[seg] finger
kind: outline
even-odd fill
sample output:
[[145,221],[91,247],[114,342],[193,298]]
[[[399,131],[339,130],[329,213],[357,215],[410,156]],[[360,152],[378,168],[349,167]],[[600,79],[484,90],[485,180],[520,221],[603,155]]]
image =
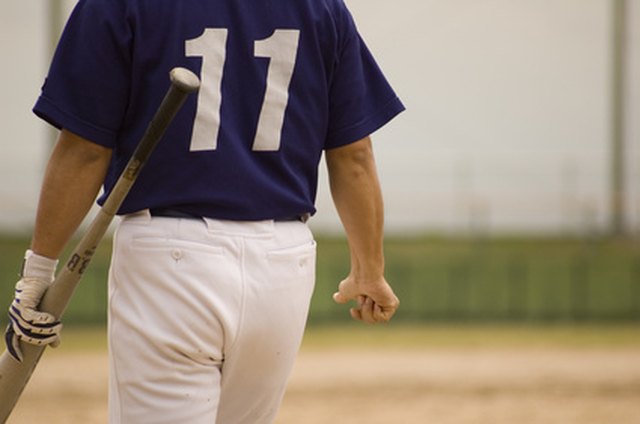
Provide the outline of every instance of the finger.
[[383,309],[380,305],[376,304],[375,304],[373,308],[373,319],[377,322],[382,322],[386,321],[385,316]]
[[395,311],[395,308],[389,307],[383,307],[379,305],[376,304],[374,308],[374,313],[373,313],[375,321],[380,323],[385,322],[389,322]]
[[350,314],[353,319],[358,321],[362,321],[361,310],[358,308],[351,308],[350,310]]
[[62,324],[58,322],[54,326],[50,326],[46,328],[41,328],[28,325],[11,315],[10,316],[13,330],[20,339],[28,343],[36,345],[46,345],[56,341],[58,335],[62,328]]
[[49,346],[53,348],[57,348],[60,344],[61,342],[61,338],[59,334],[58,336],[54,341],[49,344]]
[[13,303],[10,308],[10,313],[18,316],[24,321],[31,324],[37,325],[41,325],[45,326],[49,324],[56,324],[56,318],[51,314],[22,306],[16,303]]
[[28,318],[34,318],[35,315],[32,310],[22,310],[12,306],[9,312],[9,315],[12,321],[17,326],[25,332],[34,334],[47,335],[59,333],[62,325],[59,321],[55,321],[55,319],[52,315],[44,313],[36,313],[39,314],[44,314],[48,316],[46,319],[41,318],[40,320],[30,319]]
[[370,297],[366,297],[362,306],[360,310],[360,315],[363,321],[367,323],[372,324],[376,322],[374,315],[374,310],[375,302]]
[[350,309],[350,313],[351,317],[355,320],[362,321],[362,315],[361,310],[366,298],[365,296],[360,295],[355,299],[358,305]]
[[26,332],[21,329],[15,329],[16,337],[26,343],[38,346],[43,346],[53,344],[59,344],[59,336],[56,334],[45,336],[32,333]]
[[374,317],[377,322],[388,322],[392,317],[395,313],[400,304],[399,300],[396,295],[390,294],[392,295],[384,299],[384,302],[381,302],[380,299],[376,302],[376,306],[373,312]]

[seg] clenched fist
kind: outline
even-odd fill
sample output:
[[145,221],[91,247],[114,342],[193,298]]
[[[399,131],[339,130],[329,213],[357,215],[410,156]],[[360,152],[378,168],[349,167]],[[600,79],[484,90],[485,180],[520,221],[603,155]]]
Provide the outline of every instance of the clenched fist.
[[352,318],[368,323],[373,323],[388,322],[395,313],[399,305],[399,300],[384,277],[380,277],[374,280],[367,281],[358,279],[351,274],[339,284],[338,292],[334,293],[333,298],[337,303],[344,304],[352,300],[357,301],[357,306],[350,309]]
[[50,345],[55,348],[59,343],[59,337],[62,325],[53,315],[38,310],[38,306],[44,294],[53,282],[55,271],[58,261],[35,254],[30,250],[26,250],[21,279],[16,283],[14,299],[9,309],[9,315],[11,322],[6,331],[5,339],[9,353],[21,363],[22,357],[19,340],[36,345]]

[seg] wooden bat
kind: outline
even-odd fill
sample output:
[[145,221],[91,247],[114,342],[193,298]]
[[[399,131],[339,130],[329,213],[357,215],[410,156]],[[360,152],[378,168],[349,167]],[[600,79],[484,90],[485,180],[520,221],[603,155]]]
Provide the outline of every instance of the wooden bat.
[[[140,171],[176,114],[182,106],[188,95],[198,90],[200,82],[197,76],[185,68],[174,68],[170,73],[171,85],[127,165],[86,232],[74,249],[65,265],[58,273],[53,284],[45,294],[40,305],[40,310],[51,313],[56,317],[61,318],[78,284],[96,249],[125,198],[138,176]],[[23,355],[23,360],[20,364],[6,350],[0,358],[0,422],[5,423],[22,393],[46,347],[19,342]]]

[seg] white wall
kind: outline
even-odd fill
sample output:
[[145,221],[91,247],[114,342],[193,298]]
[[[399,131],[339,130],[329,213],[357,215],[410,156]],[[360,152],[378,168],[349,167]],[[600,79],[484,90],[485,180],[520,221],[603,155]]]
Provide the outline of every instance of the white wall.
[[[463,231],[470,228],[500,231],[568,231],[595,225],[604,226],[608,217],[611,0],[403,0],[393,3],[381,0],[347,0],[363,35],[409,110],[374,136],[386,203],[388,229],[398,231]],[[28,227],[32,221],[39,182],[49,143],[44,126],[30,112],[47,68],[45,2],[7,2],[0,19],[0,49],[11,65],[0,68],[0,89],[8,94],[4,107],[0,153],[0,231]],[[629,87],[626,135],[629,146],[628,180],[633,189],[629,204],[637,229],[640,225],[640,4],[629,0],[630,40]],[[324,166],[318,202],[319,214],[313,220],[314,228],[335,230],[339,227],[326,185]],[[64,0],[66,14],[75,2]]]
[[627,39],[629,43],[627,49],[629,55],[626,69],[627,87],[625,125],[625,138],[628,148],[628,152],[626,165],[629,196],[628,200],[630,212],[630,225],[640,234],[640,2],[636,0],[629,0],[627,13],[628,25]]
[[7,2],[3,4],[0,20],[0,53],[4,59],[0,71],[0,91],[3,95],[0,129],[0,229],[21,229],[28,228],[33,219],[39,186],[46,157],[45,126],[34,119],[30,111],[39,92],[46,60],[46,46],[41,28],[46,26],[42,2]]

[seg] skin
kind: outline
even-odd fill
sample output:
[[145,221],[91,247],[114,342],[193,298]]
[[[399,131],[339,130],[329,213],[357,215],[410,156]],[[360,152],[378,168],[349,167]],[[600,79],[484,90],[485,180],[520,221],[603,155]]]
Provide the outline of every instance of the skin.
[[325,156],[328,170],[331,193],[337,210],[346,232],[351,256],[351,269],[349,275],[339,284],[339,288],[333,297],[336,302],[342,304],[355,300],[358,304],[350,310],[352,318],[368,323],[388,322],[394,314],[399,305],[399,301],[384,276],[383,231],[383,201],[375,163],[371,139],[367,137],[354,143],[327,151]]
[[91,142],[68,131],[62,129],[47,166],[40,194],[31,248],[36,254],[57,260],[65,246],[88,212],[97,196],[105,177],[112,153],[111,150]]

